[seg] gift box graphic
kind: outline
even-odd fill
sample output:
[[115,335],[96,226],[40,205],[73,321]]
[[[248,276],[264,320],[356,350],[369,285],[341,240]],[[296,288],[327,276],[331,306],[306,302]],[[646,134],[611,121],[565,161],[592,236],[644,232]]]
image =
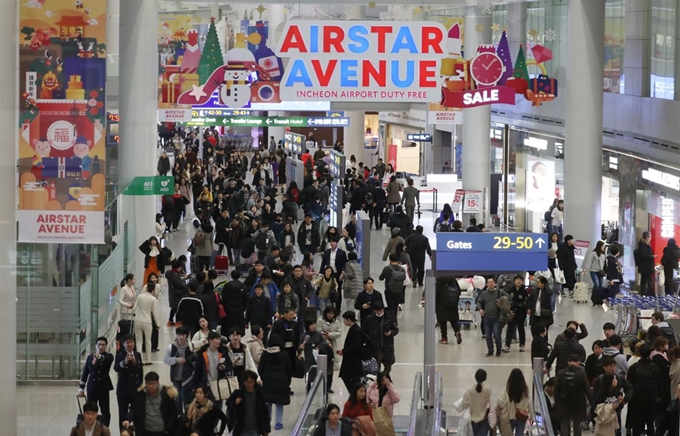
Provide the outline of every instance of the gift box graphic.
[[165,82],[161,86],[161,102],[168,103],[176,103],[177,99],[181,93],[181,87],[180,83]]
[[43,158],[42,161],[43,162],[42,177],[47,179],[50,178],[81,178],[81,158],[72,157],[70,158]]

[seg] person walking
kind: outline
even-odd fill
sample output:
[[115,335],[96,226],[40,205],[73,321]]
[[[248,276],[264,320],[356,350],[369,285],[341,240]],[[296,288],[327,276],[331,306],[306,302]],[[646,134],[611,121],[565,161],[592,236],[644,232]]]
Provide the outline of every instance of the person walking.
[[95,405],[99,404],[102,414],[101,425],[109,427],[111,418],[110,407],[109,392],[114,388],[109,373],[114,360],[114,356],[106,351],[108,343],[106,337],[99,337],[96,341],[96,351],[91,355],[87,356],[80,381],[78,393],[78,397],[86,397],[86,401]]
[[345,300],[346,306],[349,309],[353,309],[356,299],[363,289],[363,270],[361,266],[358,262],[358,257],[356,252],[350,252],[348,255],[348,260],[344,268],[344,279],[342,283],[342,293]]
[[142,357],[140,353],[135,350],[135,345],[134,336],[127,335],[122,338],[123,347],[116,355],[114,362],[114,370],[118,375],[118,379],[116,389],[116,393],[118,405],[120,429],[124,428],[123,423],[134,402],[137,391],[142,384],[143,372]]
[[271,431],[270,420],[270,414],[267,408],[267,401],[263,389],[257,382],[259,376],[251,371],[245,371],[242,375],[243,381],[241,388],[234,391],[227,400],[227,407],[230,412],[229,417],[234,420],[230,423],[230,428],[233,428],[232,436],[265,436],[269,435]]
[[190,280],[188,294],[182,297],[178,305],[177,312],[177,320],[189,329],[189,335],[193,336],[195,332],[199,329],[199,318],[204,317],[204,308],[203,303],[197,294],[199,287],[199,283],[195,280]]
[[528,308],[530,312],[530,326],[540,322],[546,327],[546,330],[555,322],[551,308],[551,297],[553,292],[548,285],[547,278],[540,276],[535,279],[536,285],[531,294],[530,304]]
[[438,324],[439,323],[441,334],[440,344],[448,344],[448,328],[447,324],[450,323],[455,335],[458,344],[462,343],[462,337],[460,333],[458,304],[460,296],[460,289],[457,281],[454,277],[448,276],[436,278],[435,311]]
[[569,292],[569,296],[573,296],[574,287],[576,282],[576,272],[577,266],[575,258],[575,253],[574,238],[571,234],[564,237],[564,243],[557,249],[557,257],[560,267],[563,271],[565,279],[565,283],[561,287]]
[[227,392],[218,392],[219,380],[233,376],[233,366],[227,348],[221,344],[221,335],[217,332],[211,331],[208,336],[208,343],[199,349],[196,353],[197,357],[194,364],[194,370],[192,378],[192,382],[194,386],[209,386],[214,403],[218,409],[222,409],[223,401],[218,399],[221,395],[223,399]]
[[348,391],[352,389],[360,380],[363,375],[362,359],[364,348],[364,334],[361,328],[357,323],[355,312],[351,311],[345,311],[342,316],[345,325],[348,329],[343,349],[337,351],[338,355],[343,356],[339,376],[343,381]]
[[598,241],[594,250],[589,254],[587,265],[589,266],[586,268],[589,272],[591,280],[593,283],[593,289],[598,290],[604,286],[603,279],[606,273],[606,266],[605,241]]
[[102,422],[98,422],[97,418],[99,410],[96,402],[87,401],[82,408],[83,420],[79,425],[72,427],[70,436],[111,436],[111,433],[108,427]]
[[373,312],[372,306],[373,302],[378,301],[383,302],[383,297],[381,293],[374,289],[374,281],[372,277],[368,277],[364,279],[364,290],[358,295],[354,305],[354,309],[359,311],[360,322],[362,326],[366,318]]
[[628,374],[628,379],[633,387],[633,394],[628,412],[632,414],[633,436],[639,436],[646,429],[646,434],[650,435],[654,434],[655,420],[655,410],[656,404],[661,400],[661,387],[660,372],[657,366],[650,358],[652,351],[652,347],[648,344],[643,344],[640,349],[640,360],[632,365]]
[[398,307],[406,278],[406,270],[399,264],[400,256],[396,253],[389,254],[389,264],[384,267],[379,277],[380,280],[385,282],[385,294],[387,306],[387,309],[395,321],[396,323]]
[[523,352],[525,349],[526,338],[525,327],[526,316],[531,313],[529,306],[529,295],[524,284],[524,277],[521,275],[516,275],[511,286],[507,290],[510,302],[510,320],[507,331],[505,345],[502,352],[509,352],[512,339],[512,332],[517,331],[519,339],[519,351]]
[[503,297],[508,297],[508,294],[504,291],[497,289],[495,279],[489,277],[486,282],[486,288],[479,296],[477,302],[479,308],[480,314],[483,318],[484,326],[484,331],[486,332],[487,352],[486,357],[491,357],[494,353],[494,340],[496,344],[496,357],[501,355],[502,344],[501,331],[499,321],[501,313],[500,308],[498,304],[498,300]]
[[[178,432],[178,436],[209,435],[222,436],[227,426],[227,418],[225,414],[222,410],[217,408],[208,396],[210,392],[208,388],[203,386],[198,386],[195,390],[195,396],[193,401],[188,405],[186,415],[187,420],[184,427]],[[217,425],[219,421],[219,430]]]
[[233,327],[237,327],[241,329],[245,329],[245,312],[247,305],[249,293],[246,289],[244,284],[240,281],[241,273],[235,268],[231,273],[231,281],[218,285],[217,291],[220,293],[221,301],[226,317],[222,318],[221,323],[221,331],[226,332]]
[[194,272],[201,272],[205,270],[209,270],[211,266],[211,259],[214,251],[213,242],[213,227],[208,220],[202,222],[199,229],[197,229],[192,241],[195,251],[194,255],[197,256],[197,271],[191,271]]
[[532,410],[528,387],[521,369],[514,368],[509,375],[505,388],[499,397],[496,404],[496,412],[501,435],[504,436],[523,436],[527,421],[530,417],[530,411]]
[[680,249],[674,238],[668,240],[667,245],[663,251],[663,255],[661,259],[661,264],[663,267],[665,283],[664,287],[666,295],[672,295],[676,294],[675,286],[673,281],[674,273],[678,268],[680,259]]
[[[285,343],[285,339],[273,332],[268,339],[268,346],[261,356],[258,371],[262,378],[262,383],[264,395],[267,400],[268,414],[269,419],[274,418],[275,422],[275,430],[279,430],[283,429],[283,422],[284,406],[290,404],[290,386],[292,378],[292,366],[295,362],[290,360],[289,354],[284,351]],[[275,415],[272,415],[272,410],[275,406]]]
[[395,206],[401,202],[401,198],[400,193],[402,189],[400,183],[396,179],[396,175],[391,175],[386,189],[387,195],[387,205],[393,210]]
[[576,332],[570,328],[564,330],[564,335],[565,339],[561,341],[556,341],[554,346],[546,362],[546,367],[549,371],[554,361],[557,360],[556,365],[556,372],[560,371],[564,368],[568,366],[569,359],[576,354],[579,358],[579,362],[585,362],[586,358],[585,348],[575,340]]
[[173,385],[179,394],[176,397],[177,408],[180,412],[184,411],[184,405],[186,401],[183,397],[183,382],[185,382],[184,373],[184,366],[189,365],[188,360],[193,353],[193,348],[192,344],[188,339],[189,329],[183,326],[181,326],[175,329],[176,338],[168,347],[164,357],[163,362],[170,367],[170,378]]
[[170,311],[169,319],[167,325],[170,326],[175,326],[175,321],[174,321],[178,305],[183,296],[187,293],[188,287],[185,281],[182,277],[182,272],[181,270],[183,265],[181,261],[177,260],[172,262],[171,269],[165,274],[168,285],[168,296]]
[[133,309],[136,297],[136,292],[134,288],[136,282],[134,274],[131,273],[126,275],[123,281],[124,284],[119,293],[117,299],[117,301],[120,306],[119,312],[120,314],[121,320],[126,320],[130,321],[133,319],[134,313]]
[[483,384],[487,379],[487,372],[483,369],[478,369],[475,374],[475,384],[466,389],[462,399],[461,410],[469,409],[471,423],[474,436],[488,436],[490,428],[487,415],[491,397],[491,389]]
[[583,370],[580,366],[581,358],[579,355],[575,354],[568,357],[568,366],[558,372],[556,377],[555,394],[556,408],[560,421],[560,436],[570,436],[570,427],[573,427],[573,436],[581,436],[581,423],[586,415],[586,398],[591,405],[595,404],[588,378]]
[[637,247],[634,251],[634,262],[640,276],[640,291],[641,295],[646,295],[651,296],[655,295],[654,286],[654,266],[655,258],[651,244],[651,233],[647,231],[644,231]]
[[151,365],[151,361],[150,354],[152,350],[151,341],[152,331],[154,327],[153,322],[154,317],[158,320],[158,314],[155,315],[157,299],[153,294],[157,285],[150,281],[146,286],[147,292],[141,293],[137,299],[133,308],[135,314],[134,331],[136,340],[139,344],[144,343],[142,354],[145,365]]
[[148,372],[144,378],[144,387],[137,392],[135,398],[133,405],[123,422],[123,428],[127,428],[134,423],[137,436],[158,436],[175,434],[177,427],[178,415],[178,411],[176,407],[175,399],[177,392],[174,387],[170,385],[161,387],[159,382],[160,378],[156,372]]
[[564,212],[564,200],[559,200],[556,207],[553,208],[550,215],[551,220],[549,233],[557,233],[559,236],[560,241],[563,234]]
[[362,327],[364,333],[371,343],[373,351],[373,356],[376,360],[378,365],[378,373],[382,365],[384,370],[388,375],[395,361],[394,338],[399,332],[397,324],[395,320],[390,313],[385,311],[385,308],[382,302],[377,301],[372,304],[374,313],[367,317]]
[[414,182],[412,178],[408,178],[407,183],[408,187],[404,188],[401,203],[405,208],[407,216],[409,216],[411,220],[414,220],[414,215],[416,204],[419,210],[420,209],[419,190],[413,186]]
[[429,242],[429,238],[423,235],[424,228],[420,225],[415,227],[415,232],[409,235],[405,240],[406,250],[410,255],[413,268],[412,274],[413,278],[413,286],[414,288],[418,286],[422,287],[425,273],[425,264],[426,256],[431,259],[432,253],[431,247]]

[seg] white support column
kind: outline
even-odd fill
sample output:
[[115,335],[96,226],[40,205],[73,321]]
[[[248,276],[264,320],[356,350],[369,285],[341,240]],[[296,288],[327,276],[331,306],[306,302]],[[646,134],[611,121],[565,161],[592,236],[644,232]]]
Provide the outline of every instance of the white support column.
[[[463,189],[482,191],[490,185],[490,140],[489,133],[491,118],[491,105],[463,109],[463,155],[462,159],[463,165]],[[483,15],[478,7],[473,5],[478,2],[468,0],[466,8],[465,23],[465,56],[467,60],[473,58],[480,44],[492,44],[492,36],[491,31],[492,19],[491,15]],[[481,223],[485,221],[483,213],[475,214]],[[476,28],[480,25],[481,31]],[[466,217],[464,225],[468,222]]]
[[365,122],[365,112],[361,111],[345,111],[345,117],[349,117],[349,126],[343,128],[343,134],[344,152],[347,157],[347,162],[352,154],[356,157],[357,163],[362,162],[370,165],[370,153],[365,153],[364,144]]
[[603,81],[604,11],[604,0],[570,0],[568,15],[568,36],[567,87],[570,91],[566,96],[565,188],[565,207],[564,234],[572,234],[576,239],[589,240],[592,248],[601,236],[601,217],[603,98],[602,85]]
[[7,139],[4,143],[6,159],[0,160],[0,184],[5,187],[3,201],[6,206],[0,209],[0,244],[5,247],[4,260],[1,264],[2,275],[6,278],[0,291],[0,323],[3,333],[0,345],[3,351],[0,361],[3,369],[0,373],[0,386],[2,386],[2,407],[0,407],[0,421],[3,425],[2,433],[11,436],[17,436],[17,393],[16,389],[17,357],[16,333],[17,329],[16,282],[16,269],[14,263],[10,262],[16,249],[16,161],[13,157],[17,156],[17,130],[19,109],[17,92],[19,80],[18,71],[18,36],[17,27],[18,21],[17,8],[19,3],[14,0],[1,0],[2,11],[0,15],[0,28],[4,29],[7,39],[0,49],[0,53],[3,60],[0,64],[0,74],[8,80],[8,85],[0,88],[0,125],[3,131],[8,133]]
[[[157,55],[156,34],[157,24],[157,0],[120,0],[120,52],[124,54],[120,59],[120,148],[119,152],[120,172],[120,188],[124,188],[137,176],[152,176],[156,174],[157,150]],[[133,205],[134,210],[127,209],[126,219],[134,223],[136,240],[131,242],[135,247],[154,234],[153,218],[157,212],[156,197],[139,196],[126,203]],[[134,250],[137,254],[137,274],[140,278],[143,271],[143,258],[139,250]]]

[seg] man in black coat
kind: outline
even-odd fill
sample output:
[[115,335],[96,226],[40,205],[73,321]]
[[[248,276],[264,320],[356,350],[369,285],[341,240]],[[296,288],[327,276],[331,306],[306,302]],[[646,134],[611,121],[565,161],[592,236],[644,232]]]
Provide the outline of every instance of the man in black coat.
[[153,436],[170,435],[175,434],[177,427],[177,420],[179,412],[176,407],[175,398],[178,394],[177,390],[171,385],[161,387],[159,381],[159,375],[155,372],[150,372],[144,377],[145,384],[143,388],[138,390],[135,396],[134,402],[125,420],[122,424],[125,429],[132,423],[135,425],[135,434],[138,436]]
[[245,289],[251,289],[265,274],[271,276],[271,270],[266,267],[263,260],[257,260],[254,265],[254,266],[249,269],[248,274],[244,282]]
[[364,333],[356,321],[356,316],[354,311],[345,311],[342,316],[345,326],[349,328],[347,334],[344,344],[344,348],[337,353],[343,357],[339,375],[342,380],[350,392],[360,380],[363,375],[362,359],[364,356],[364,344],[365,340]]
[[362,182],[358,179],[354,179],[353,186],[351,191],[349,200],[350,206],[350,214],[354,214],[357,211],[362,210],[364,202],[364,187]]
[[564,290],[569,290],[572,295],[575,286],[576,280],[575,274],[577,267],[575,259],[575,254],[574,237],[571,235],[565,235],[564,242],[557,250],[557,256],[560,268],[563,270],[566,283],[562,285]]
[[384,304],[380,301],[375,301],[372,306],[374,313],[367,317],[362,327],[363,332],[371,342],[373,354],[378,364],[378,373],[381,369],[381,365],[384,365],[384,371],[389,374],[395,361],[394,338],[399,332],[398,326],[390,313],[385,311]]
[[123,348],[117,353],[114,363],[114,369],[118,374],[118,378],[116,391],[119,413],[119,420],[120,428],[123,429],[123,422],[131,409],[137,393],[138,388],[142,385],[143,371],[143,364],[141,354],[134,350],[135,344],[134,337],[127,335],[123,339]]
[[198,324],[199,318],[204,315],[204,309],[203,304],[197,293],[200,284],[195,280],[192,280],[189,284],[189,291],[179,302],[177,310],[177,320],[189,329],[189,337],[193,337],[194,333],[200,328]]
[[114,388],[109,373],[114,360],[114,356],[106,352],[107,344],[107,340],[104,336],[96,339],[96,353],[87,356],[80,382],[80,387],[78,393],[79,398],[84,396],[87,391],[86,402],[98,403],[102,416],[101,422],[104,426],[109,427],[111,417],[110,410],[109,392]]
[[311,214],[305,212],[303,223],[300,224],[297,235],[297,242],[302,253],[308,252],[315,253],[319,250],[321,242],[320,240],[320,236],[317,225],[312,220]]
[[292,365],[296,362],[296,354],[299,344],[301,334],[299,324],[295,322],[295,318],[296,314],[295,310],[291,308],[287,308],[282,315],[281,318],[273,323],[271,333],[273,335],[278,335],[282,340],[284,344],[282,351],[287,353]]
[[239,271],[236,269],[231,272],[232,280],[218,286],[218,290],[221,294],[221,299],[226,315],[221,321],[221,331],[226,332],[233,327],[237,327],[243,331],[245,328],[245,314],[249,293],[246,289],[244,284],[239,280],[241,275]]
[[565,340],[563,341],[556,342],[550,354],[546,363],[546,368],[549,370],[556,358],[557,361],[556,366],[556,373],[568,366],[570,357],[574,355],[578,356],[580,362],[585,362],[586,358],[586,353],[584,347],[577,342],[575,338],[576,332],[572,329],[568,328],[564,330]]
[[582,360],[579,355],[572,355],[567,358],[568,364],[564,369],[558,372],[556,377],[555,394],[556,408],[560,421],[560,434],[565,435],[569,435],[571,426],[573,425],[575,436],[580,436],[580,425],[586,413],[586,398],[590,404],[595,404],[594,401],[589,381],[584,371],[579,365]]
[[642,295],[655,295],[653,275],[654,271],[654,254],[650,244],[651,240],[651,233],[645,230],[634,252],[634,259],[640,275],[640,291]]
[[[300,312],[298,316],[298,324],[300,324],[301,329],[304,329],[305,317],[308,311],[309,301],[313,299],[315,295],[315,289],[311,282],[303,275],[301,265],[294,265],[291,274],[287,279],[291,281],[292,290],[298,297],[300,304]],[[312,306],[311,310],[316,317],[316,309]]]
[[405,241],[406,250],[410,257],[413,266],[413,270],[412,274],[413,278],[413,287],[423,286],[425,271],[425,265],[426,255],[431,258],[432,254],[430,243],[428,238],[423,235],[423,227],[419,224],[415,229],[415,233],[408,236]]
[[334,275],[337,281],[340,288],[342,280],[340,278],[347,262],[347,256],[345,251],[338,248],[338,240],[333,238],[330,242],[331,248],[325,250],[323,254],[321,266],[319,271],[322,272],[329,266],[333,269]]
[[382,229],[382,226],[386,224],[384,219],[385,217],[384,212],[387,205],[387,195],[385,191],[381,185],[382,182],[379,180],[375,180],[374,185],[375,187],[373,191],[374,200],[372,205],[370,217],[371,219],[370,223],[372,224],[375,219],[375,225],[378,230]]
[[183,265],[180,260],[174,260],[170,271],[166,272],[165,276],[168,283],[168,296],[170,308],[170,314],[168,324],[168,326],[173,326],[175,316],[179,302],[183,296],[187,291],[187,285],[182,277],[182,272],[181,270]]
[[[269,411],[267,405],[267,400],[261,387],[257,382],[258,376],[254,372],[246,370],[242,373],[243,381],[242,388],[235,391],[232,394],[227,400],[227,407],[230,412],[234,412],[228,414],[230,421],[228,426],[233,429],[233,435],[242,435],[246,430],[260,434],[269,434],[271,431]],[[257,428],[246,428],[246,417],[247,413],[251,413],[255,418]],[[246,395],[255,392],[255,400],[253,404],[249,406],[246,400]],[[253,407],[253,410],[246,412],[246,407]]]

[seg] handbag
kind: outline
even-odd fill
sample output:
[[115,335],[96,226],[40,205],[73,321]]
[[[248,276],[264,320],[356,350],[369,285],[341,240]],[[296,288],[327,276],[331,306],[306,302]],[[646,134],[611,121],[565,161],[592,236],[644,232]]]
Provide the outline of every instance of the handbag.
[[305,363],[304,356],[300,353],[298,353],[295,360],[294,365],[294,369],[293,378],[303,379],[305,376]]
[[376,431],[374,423],[370,416],[366,415],[362,415],[357,417],[353,422],[352,429],[352,436],[376,436]]
[[405,271],[406,275],[406,279],[404,281],[404,286],[411,286],[413,283],[409,269],[408,264],[404,265],[401,265],[401,266]]
[[392,417],[389,412],[385,406],[373,408],[373,421],[375,428],[377,436],[395,436],[395,430]]
[[218,310],[218,315],[220,319],[224,319],[227,315],[223,305],[222,304],[221,299],[218,293],[216,292],[215,291],[215,296],[217,304]]
[[362,366],[363,374],[364,376],[369,375],[377,375],[378,371],[378,365],[377,360],[373,357],[370,358],[366,360],[362,360]]
[[566,280],[565,275],[563,271],[559,266],[559,264],[557,258],[555,259],[556,265],[554,269],[553,268],[553,273],[555,278],[555,282],[561,284],[566,284]]
[[551,309],[542,309],[540,313],[542,323],[547,327],[551,326],[554,322],[553,315]]
[[492,406],[491,401],[491,394],[490,390],[488,391],[487,392],[487,420],[489,424],[490,429],[495,429],[497,424],[497,418],[496,409]]
[[239,388],[239,384],[237,376],[228,376],[228,377],[216,380],[210,383],[210,388],[214,398],[216,402],[217,401],[225,400],[229,398],[233,392]]
[[529,412],[526,410],[520,408],[516,408],[516,413],[515,418],[523,422],[527,421],[529,417]]

